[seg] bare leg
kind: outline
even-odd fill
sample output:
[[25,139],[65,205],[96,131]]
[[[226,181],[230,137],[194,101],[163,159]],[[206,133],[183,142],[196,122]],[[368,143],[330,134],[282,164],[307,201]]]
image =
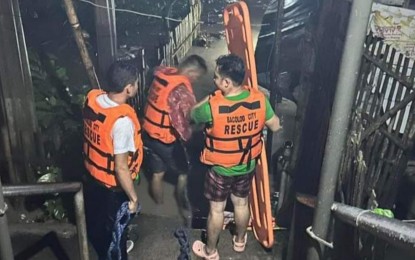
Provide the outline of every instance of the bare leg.
[[249,222],[250,214],[248,203],[248,197],[243,198],[235,196],[236,195],[231,194],[231,199],[233,203],[234,207],[234,212],[236,228],[236,242],[244,242],[244,237],[246,233],[247,227]]
[[150,187],[151,195],[156,204],[163,204],[163,179],[165,172],[160,172],[158,173],[154,173],[153,176]]
[[185,174],[180,174],[178,178],[175,193],[175,195],[179,211],[184,220],[186,226],[190,225],[191,221],[191,210],[187,192],[187,175]]
[[207,236],[208,236],[206,249],[206,253],[211,254],[215,252],[218,239],[223,226],[224,216],[224,211],[226,204],[226,200],[222,202],[218,202],[210,201],[210,210],[207,223]]
[[181,204],[181,203],[185,198],[186,194],[187,182],[187,175],[183,174],[180,174],[178,177],[175,193],[179,203],[180,206]]

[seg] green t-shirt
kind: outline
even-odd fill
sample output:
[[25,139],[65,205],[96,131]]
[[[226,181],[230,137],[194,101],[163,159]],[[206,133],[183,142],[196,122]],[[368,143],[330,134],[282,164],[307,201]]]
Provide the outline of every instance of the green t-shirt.
[[[256,161],[254,158],[249,165],[245,164],[238,165],[228,168],[221,166],[212,166],[214,171],[221,175],[228,176],[236,176],[245,174],[253,171],[256,165]],[[191,115],[192,120],[197,124],[201,124],[212,123],[213,120],[209,102],[206,102],[198,107],[192,110]],[[226,97],[225,98],[232,101],[240,101],[245,99],[249,97],[250,91],[246,90],[236,96]],[[274,114],[274,111],[268,99],[265,97],[266,111],[266,121],[272,118]]]

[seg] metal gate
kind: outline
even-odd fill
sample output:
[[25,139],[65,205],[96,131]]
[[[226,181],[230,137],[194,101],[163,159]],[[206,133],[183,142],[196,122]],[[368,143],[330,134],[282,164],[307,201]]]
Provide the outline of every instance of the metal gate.
[[[365,209],[372,209],[376,207],[392,209],[395,201],[399,186],[399,182],[405,170],[408,161],[407,154],[412,148],[415,129],[414,119],[415,105],[414,79],[415,75],[414,61],[407,58],[389,45],[384,44],[382,40],[369,35],[366,40],[364,53],[362,58],[360,71],[345,152],[341,166],[338,187],[342,203]],[[357,252],[358,245],[355,240],[355,252]],[[370,250],[372,255],[376,253]]]

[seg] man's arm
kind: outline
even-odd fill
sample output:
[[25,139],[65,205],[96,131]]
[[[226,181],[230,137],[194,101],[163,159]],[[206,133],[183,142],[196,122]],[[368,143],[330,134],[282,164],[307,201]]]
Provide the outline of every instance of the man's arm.
[[270,130],[274,132],[278,131],[281,127],[280,125],[280,121],[278,117],[274,114],[272,118],[266,121],[265,124]]
[[211,95],[207,95],[207,96],[197,103],[192,109],[193,110],[197,109],[198,108],[202,105],[206,103],[209,99],[209,96]]
[[129,209],[131,213],[135,213],[137,211],[138,203],[138,197],[135,190],[133,180],[132,180],[128,165],[128,153],[123,153],[121,154],[115,154],[115,169],[116,177],[121,187],[129,198]]
[[276,115],[273,108],[270,103],[268,99],[269,98],[264,97],[265,99],[266,120],[265,124],[271,131],[275,132],[281,129],[280,121],[278,117]]
[[192,133],[192,129],[189,122],[190,116],[190,112],[192,108],[196,102],[194,95],[190,92],[189,92],[185,86],[179,86],[173,90],[170,94],[168,98],[168,104],[170,108],[170,115],[171,123],[173,127],[177,132],[180,136],[182,140],[186,141],[190,139]]
[[134,142],[134,128],[133,123],[131,119],[127,117],[122,117],[117,120],[114,124],[112,131],[113,144],[114,148],[115,160],[115,171],[118,182],[123,190],[129,198],[129,206],[130,212],[134,213],[137,211],[138,201],[138,197],[135,191],[133,182],[130,171],[128,165],[128,153],[136,150]]

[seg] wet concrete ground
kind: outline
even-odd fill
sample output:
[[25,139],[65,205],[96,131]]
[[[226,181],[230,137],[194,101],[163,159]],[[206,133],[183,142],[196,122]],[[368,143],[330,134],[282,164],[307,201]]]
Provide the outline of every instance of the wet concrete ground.
[[[180,253],[180,246],[178,241],[173,234],[182,225],[180,220],[174,218],[151,215],[142,215],[132,221],[132,236],[135,236],[135,246],[133,250],[129,255],[129,259],[158,260],[176,260]],[[27,233],[21,229],[14,235],[12,240],[15,259],[20,260],[26,259],[41,260],[57,259],[62,260],[70,259],[72,260],[79,259],[79,250],[77,238],[74,227],[64,226],[66,233],[59,231],[42,235],[41,233],[33,234],[33,232]],[[218,248],[221,259],[244,259],[251,260],[255,259],[268,260],[282,260],[282,253],[286,247],[287,233],[281,232],[276,232],[276,242],[272,250],[264,249],[255,240],[252,233],[248,233],[248,242],[245,252],[241,253],[235,253],[232,248],[231,236],[228,230],[222,232],[219,242]],[[200,239],[201,233],[199,230],[189,229],[184,228],[190,243],[190,247],[195,239]],[[91,259],[97,259],[96,255],[91,246],[89,249]],[[190,255],[191,259],[198,259],[192,254],[190,248]],[[30,244],[26,241],[33,241]]]

